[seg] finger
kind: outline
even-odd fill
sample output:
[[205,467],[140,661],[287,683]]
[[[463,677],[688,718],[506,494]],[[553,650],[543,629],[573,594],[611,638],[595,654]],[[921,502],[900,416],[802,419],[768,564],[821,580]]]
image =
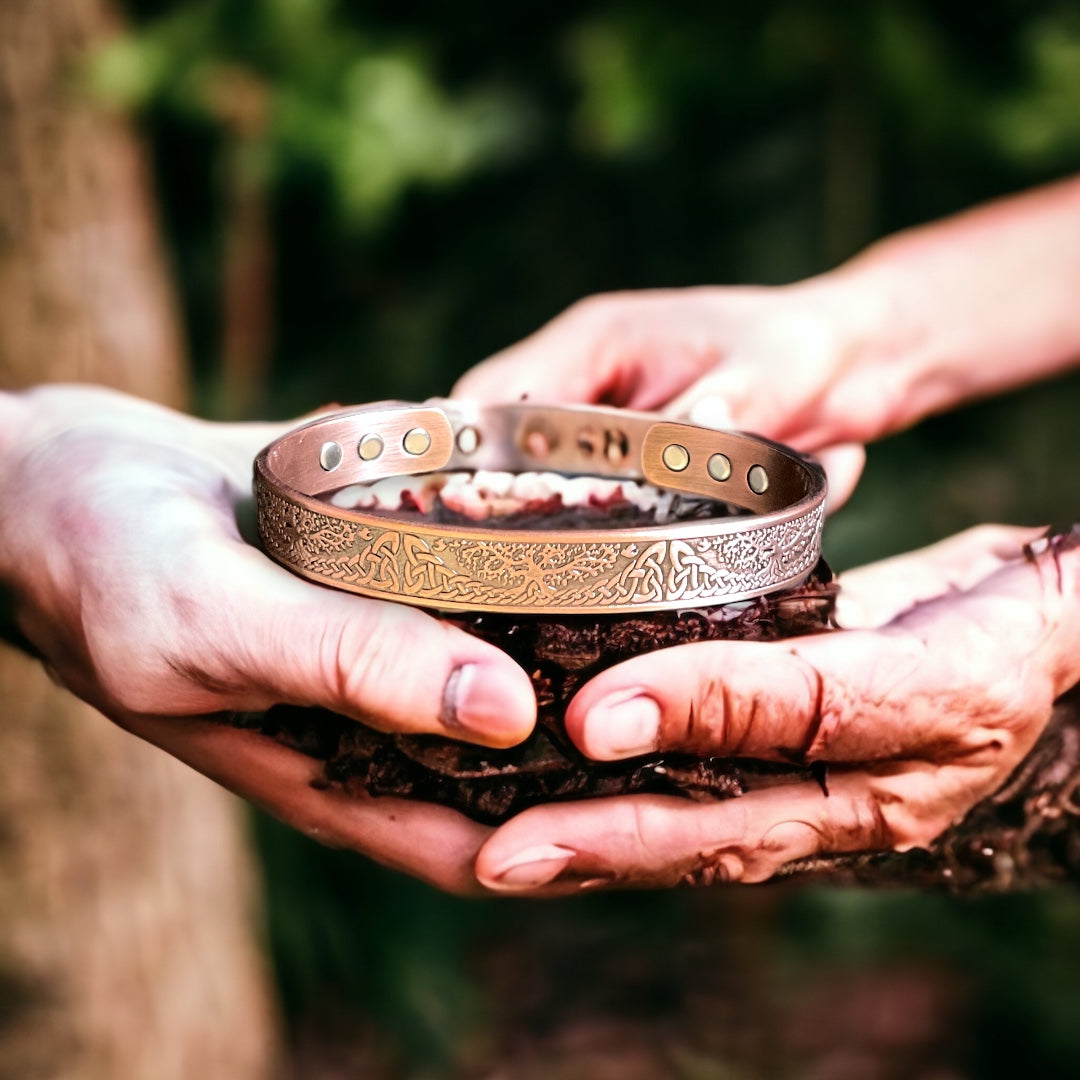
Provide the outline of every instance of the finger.
[[[199,582],[199,597],[189,597],[183,624],[191,628],[175,650],[173,664],[197,685],[215,691],[217,709],[263,709],[276,702],[322,706],[386,731],[435,733],[498,747],[513,745],[527,736],[535,719],[536,703],[528,675],[501,650],[415,608],[354,596],[304,582],[271,562],[258,551],[238,542],[212,545],[214,560],[205,559],[192,579]],[[177,702],[176,712],[210,711],[205,704],[199,709]],[[144,711],[162,712],[160,703]]]
[[393,798],[372,798],[325,786],[322,764],[263,735],[211,721],[144,716],[130,719],[124,726],[322,844],[362,852],[382,864],[413,875],[447,891],[469,896],[481,892],[472,869],[477,851],[492,830],[442,806]]
[[686,289],[631,292],[592,297],[576,304],[534,334],[472,369],[455,385],[453,396],[485,401],[511,401],[526,398],[532,401],[598,403],[644,409],[656,408],[670,400],[721,359],[709,289]]
[[[752,370],[746,364],[729,363],[704,376],[667,404],[664,411],[673,417],[684,418],[694,423],[723,430],[746,430],[769,436],[776,423],[755,407],[754,379]],[[773,396],[760,393],[760,384],[757,399],[762,399]]]
[[[723,394],[716,390],[717,383],[724,383],[731,387],[744,382],[745,371],[715,373],[703,379],[686,395],[672,403],[664,412],[678,418],[684,417],[694,423],[720,430],[736,430],[749,426],[760,433],[767,433],[768,424],[755,424],[747,409],[736,404],[742,395],[734,392]],[[815,451],[816,457],[825,470],[828,480],[827,511],[831,513],[841,507],[850,497],[858,483],[865,465],[866,455],[864,446],[859,443],[842,443]],[[737,418],[736,407],[742,415]]]
[[912,606],[953,591],[965,591],[1006,564],[1020,557],[1025,546],[1045,534],[1045,527],[1021,527],[998,525],[982,525],[965,531],[930,546],[848,571],[840,576],[837,616],[840,625],[851,628],[864,628],[884,625]]
[[[923,635],[893,628],[883,631],[852,631],[794,639],[780,643],[712,642],[686,644],[636,657],[599,674],[576,695],[566,712],[567,731],[585,755],[610,761],[669,749],[704,756],[749,757],[790,762],[887,760],[909,755],[932,759],[1002,752],[1011,701],[1005,692],[996,697],[1002,677],[979,632],[969,655],[940,647]],[[971,713],[971,722],[960,726],[949,718]],[[945,629],[947,637],[960,640],[960,631]]]
[[543,330],[520,343],[504,350],[475,366],[456,382],[450,397],[488,403],[527,401],[548,404],[575,403],[593,404],[603,400],[602,385],[605,379],[588,359],[583,341],[562,347],[551,341],[547,331]]
[[829,779],[827,795],[816,783],[783,785],[708,804],[662,796],[628,796],[532,808],[501,826],[484,845],[476,859],[476,873],[482,884],[496,891],[560,895],[595,887],[625,885],[653,887],[733,881],[752,883],[769,879],[789,863],[829,854],[924,847],[982,794],[990,774],[941,772],[925,765],[910,765],[881,775],[860,771],[833,774]]
[[816,451],[831,445],[852,441],[866,442],[854,417],[840,415],[839,420],[829,402],[843,368],[843,347],[836,337],[836,321],[816,306],[800,309],[775,308],[763,319],[759,310],[740,336],[736,334],[725,351],[705,374],[668,404],[668,411],[697,423],[754,432],[787,443],[802,451]]
[[828,483],[828,491],[826,501],[826,511],[831,514],[843,506],[854,492],[865,466],[866,458],[865,446],[858,443],[844,443],[818,451],[814,454],[826,472]]

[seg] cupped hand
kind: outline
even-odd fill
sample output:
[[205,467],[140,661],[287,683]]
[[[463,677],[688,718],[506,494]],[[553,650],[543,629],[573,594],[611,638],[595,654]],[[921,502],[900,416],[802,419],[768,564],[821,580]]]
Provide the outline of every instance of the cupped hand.
[[283,426],[209,424],[105,390],[55,386],[4,400],[13,405],[0,446],[0,578],[13,592],[20,628],[58,680],[114,720],[323,842],[351,847],[456,891],[476,891],[471,861],[489,831],[444,808],[392,799],[363,799],[324,788],[318,763],[258,735],[207,719],[207,714],[264,709],[277,702],[325,707],[385,731],[437,733],[502,748],[527,737],[535,717],[535,701],[527,675],[500,650],[411,608],[346,595],[300,580],[272,562],[242,537],[236,514],[250,499],[251,459]]
[[655,409],[713,427],[751,431],[819,455],[830,476],[831,506],[839,506],[857,482],[864,459],[862,444],[892,429],[902,390],[889,384],[891,368],[868,362],[866,344],[873,336],[879,298],[857,296],[845,277],[825,277],[785,287],[705,287],[598,295],[577,303],[533,335],[472,369],[458,382],[453,394],[487,402],[520,400],[557,403],[600,403],[639,409]]
[[560,894],[590,886],[763,881],[792,861],[826,854],[924,847],[1004,782],[1042,733],[1057,697],[1080,680],[1080,577],[1076,537],[1043,540],[1041,531],[986,526],[931,548],[859,570],[841,579],[842,618],[851,629],[775,643],[717,642],[684,645],[634,658],[595,677],[571,702],[566,723],[574,742],[593,759],[612,760],[665,750],[824,765],[826,782],[793,782],[708,804],[661,796],[631,796],[529,809],[499,829],[479,853],[478,878],[496,890]]

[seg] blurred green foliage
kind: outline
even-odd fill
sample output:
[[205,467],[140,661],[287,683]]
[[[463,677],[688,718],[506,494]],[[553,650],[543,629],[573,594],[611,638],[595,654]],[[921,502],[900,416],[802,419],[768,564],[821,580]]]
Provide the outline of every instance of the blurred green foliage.
[[[324,403],[444,393],[458,373],[586,294],[607,289],[731,282],[781,283],[822,271],[883,234],[1080,168],[1080,12],[1067,0],[864,0],[770,0],[705,5],[639,0],[507,4],[312,0],[128,0],[131,31],[97,58],[87,77],[98,98],[138,114],[153,148],[164,219],[207,409],[221,351],[223,242],[234,210],[228,178],[236,163],[267,205],[274,263],[272,368],[263,411],[284,416]],[[260,821],[270,907],[270,939],[290,1015],[297,1019],[337,1001],[366,1010],[408,1062],[438,1071],[483,1034],[492,1006],[469,952],[507,935],[548,933],[555,964],[593,931],[622,951],[709,934],[746,911],[725,894],[615,897],[576,905],[463,905]],[[1080,1048],[1073,1019],[1080,1001],[1080,907],[1071,893],[959,903],[944,898],[803,891],[772,905],[750,934],[770,979],[805,965],[882,965],[903,952],[965,969],[981,987],[968,1075],[1064,1074]],[[981,520],[1072,520],[1080,506],[1077,435],[1080,380],[1069,378],[935,420],[874,449],[862,490],[830,526],[826,546],[841,567],[925,542]]]
[[387,40],[346,24],[327,0],[261,0],[257,4],[204,0],[178,6],[137,33],[121,38],[97,56],[90,70],[91,89],[102,102],[128,109],[159,105],[187,121],[228,128],[245,124],[258,124],[269,185],[283,188],[308,167],[318,171],[327,179],[342,225],[353,230],[374,227],[388,215],[410,184],[454,182],[489,160],[515,156],[527,125],[512,88],[479,90],[452,96],[437,82],[423,39]]
[[287,415],[303,404],[437,393],[470,364],[535,327],[581,295],[605,289],[714,282],[783,282],[820,271],[886,232],[1061,173],[1080,164],[1080,139],[1070,53],[1080,47],[1080,26],[1070,2],[870,2],[856,5],[802,0],[753,4],[522,3],[498,9],[482,2],[336,5],[325,0],[139,0],[130,4],[133,32],[99,57],[90,76],[99,96],[139,110],[157,154],[163,199],[197,364],[209,377],[220,355],[222,237],[230,209],[225,168],[239,141],[271,204],[276,261],[272,392],[263,409]]

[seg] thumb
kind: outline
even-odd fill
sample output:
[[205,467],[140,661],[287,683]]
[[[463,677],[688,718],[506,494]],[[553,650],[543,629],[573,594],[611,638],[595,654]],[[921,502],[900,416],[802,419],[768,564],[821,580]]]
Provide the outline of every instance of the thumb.
[[214,620],[224,636],[201,665],[204,674],[227,688],[225,708],[263,709],[274,703],[321,706],[352,717],[382,731],[438,734],[502,748],[524,740],[535,721],[536,703],[528,675],[503,651],[415,608],[346,594],[302,581],[269,561],[260,553],[239,543],[229,559],[219,560],[217,602],[231,609]]

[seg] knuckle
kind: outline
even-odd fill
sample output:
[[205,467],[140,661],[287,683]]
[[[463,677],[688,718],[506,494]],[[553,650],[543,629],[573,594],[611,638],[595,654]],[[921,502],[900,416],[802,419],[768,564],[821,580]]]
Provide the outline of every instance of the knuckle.
[[826,756],[833,737],[850,707],[849,699],[833,681],[828,682],[814,663],[798,653],[793,653],[794,660],[805,684],[805,696],[802,708],[805,722],[802,745],[799,749],[801,759],[808,762]]
[[736,756],[745,738],[745,730],[737,731],[733,719],[735,708],[730,689],[724,679],[707,674],[698,681],[696,693],[691,699],[685,714],[675,713],[665,718],[664,744],[692,753],[706,753],[720,747]]
[[649,801],[644,799],[628,799],[622,805],[623,820],[620,831],[625,837],[631,848],[631,857],[637,864],[650,866],[657,862],[667,862],[666,852],[669,846],[668,841],[659,825],[658,817]]
[[636,302],[629,302],[629,293],[605,293],[593,295],[577,301],[560,316],[556,323],[562,332],[576,339],[591,343],[592,361],[596,362],[604,356],[617,355],[625,344],[634,327],[642,321],[641,298]]
[[405,648],[400,629],[381,611],[364,619],[343,619],[325,626],[319,639],[317,659],[321,678],[333,702],[344,711],[356,711],[359,707],[376,725],[392,707],[395,714],[416,709],[419,683],[418,671],[409,660],[422,654],[424,671],[440,663],[435,641],[421,642],[416,632],[410,636],[409,648]]
[[1052,711],[1052,693],[1047,689],[1045,693],[1031,687],[1025,679],[999,676],[987,680],[979,703],[968,709],[969,723],[960,734],[960,747],[965,756],[976,759],[1009,760],[1017,756],[1019,746],[1026,746],[1032,733],[1040,729]]
[[577,300],[566,309],[561,318],[565,325],[574,326],[602,322],[618,313],[622,306],[618,293],[598,293]]
[[900,804],[892,793],[871,788],[867,799],[849,799],[850,830],[852,834],[859,838],[858,843],[869,850],[885,850],[896,846],[898,835],[897,828]]
[[854,817],[865,850],[907,851],[916,848],[928,848],[949,824],[954,815],[954,797],[939,790],[939,784],[930,776],[924,774],[915,779],[914,787],[910,778],[906,786],[912,789],[905,794],[900,791],[905,779],[901,776],[882,777],[870,784],[865,798],[855,800]]
[[370,697],[373,688],[389,685],[397,673],[396,651],[389,647],[387,637],[377,632],[377,628],[369,628],[349,619],[324,627],[319,641],[318,656],[320,675],[334,702],[340,706],[354,705]]
[[1013,531],[1010,527],[991,523],[981,523],[963,530],[957,537],[957,541],[966,542],[978,547],[995,543],[1008,538]]
[[806,762],[830,758],[833,743],[838,733],[857,707],[856,696],[850,688],[834,677],[827,679],[813,662],[797,652],[792,652],[796,671],[802,682],[793,699],[793,709],[801,728],[801,745],[792,748],[794,758]]

